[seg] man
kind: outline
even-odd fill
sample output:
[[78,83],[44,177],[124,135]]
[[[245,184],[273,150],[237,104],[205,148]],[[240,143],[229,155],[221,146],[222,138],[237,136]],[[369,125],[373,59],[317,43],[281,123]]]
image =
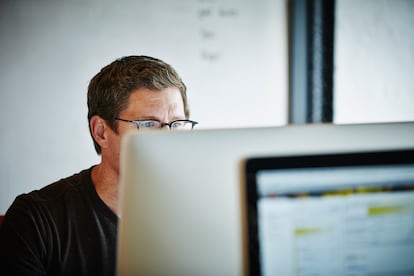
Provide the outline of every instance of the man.
[[119,199],[119,161],[121,137],[132,129],[162,128],[179,129],[192,129],[197,122],[188,120],[189,114],[185,85],[172,67],[160,60],[144,56],[128,56],[115,61],[102,69],[91,81],[88,88],[88,113],[89,127],[96,151],[101,155],[101,162],[97,165],[65,179],[60,180],[40,190],[19,196],[8,210],[0,230],[0,269],[4,275],[114,275],[116,267],[116,244],[118,219],[121,215]]

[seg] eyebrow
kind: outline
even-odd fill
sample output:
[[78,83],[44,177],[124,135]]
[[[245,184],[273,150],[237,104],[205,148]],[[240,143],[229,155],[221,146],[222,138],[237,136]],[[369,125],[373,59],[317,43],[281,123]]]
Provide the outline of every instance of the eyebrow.
[[[154,116],[141,116],[141,119],[134,119],[137,120],[156,120],[161,122],[163,121],[158,118]],[[171,121],[169,122],[173,121],[180,120],[186,120],[185,116],[181,117],[181,116],[179,117],[173,117]]]

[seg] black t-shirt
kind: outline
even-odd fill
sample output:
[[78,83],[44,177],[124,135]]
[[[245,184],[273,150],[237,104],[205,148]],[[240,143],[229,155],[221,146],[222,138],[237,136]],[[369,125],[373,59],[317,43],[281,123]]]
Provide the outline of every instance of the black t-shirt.
[[106,204],[99,198],[91,179],[91,168],[52,184],[40,190],[18,196],[7,212],[0,229],[0,274],[5,275],[114,275],[116,262],[116,243],[118,218]]

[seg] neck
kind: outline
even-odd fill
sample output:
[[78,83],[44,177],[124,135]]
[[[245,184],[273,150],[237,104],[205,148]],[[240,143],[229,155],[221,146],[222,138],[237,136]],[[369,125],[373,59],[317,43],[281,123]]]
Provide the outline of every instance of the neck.
[[120,174],[109,168],[105,168],[105,165],[102,163],[93,168],[91,174],[93,183],[95,187],[96,191],[99,196],[108,207],[120,218],[119,193],[119,175]]

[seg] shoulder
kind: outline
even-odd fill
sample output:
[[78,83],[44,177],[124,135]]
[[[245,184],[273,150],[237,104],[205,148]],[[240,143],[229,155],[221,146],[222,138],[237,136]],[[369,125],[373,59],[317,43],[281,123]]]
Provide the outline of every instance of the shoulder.
[[77,206],[82,207],[82,198],[84,194],[82,186],[88,186],[90,181],[90,168],[58,181],[38,190],[18,196],[8,210],[0,229],[0,259],[8,260],[7,267],[9,268],[14,267],[22,270],[27,269],[33,273],[38,269],[40,271],[55,262],[53,258],[59,259],[59,254],[62,245],[67,246],[73,233],[68,233],[73,225],[73,218],[80,212]]
[[52,201],[65,197],[69,193],[79,193],[84,188],[83,186],[87,185],[91,182],[91,178],[90,174],[91,168],[89,168],[73,175],[59,180],[42,188],[43,189],[33,191],[27,194],[22,195],[17,198],[24,198],[39,202],[39,203],[43,202]]
[[66,201],[74,196],[81,196],[86,187],[91,181],[90,172],[92,168],[89,168],[73,175],[59,180],[42,188],[38,190],[35,190],[29,193],[20,195],[16,198],[9,210],[10,211],[14,209],[20,209],[28,211],[34,208],[39,208],[47,206],[51,208],[65,202]]

